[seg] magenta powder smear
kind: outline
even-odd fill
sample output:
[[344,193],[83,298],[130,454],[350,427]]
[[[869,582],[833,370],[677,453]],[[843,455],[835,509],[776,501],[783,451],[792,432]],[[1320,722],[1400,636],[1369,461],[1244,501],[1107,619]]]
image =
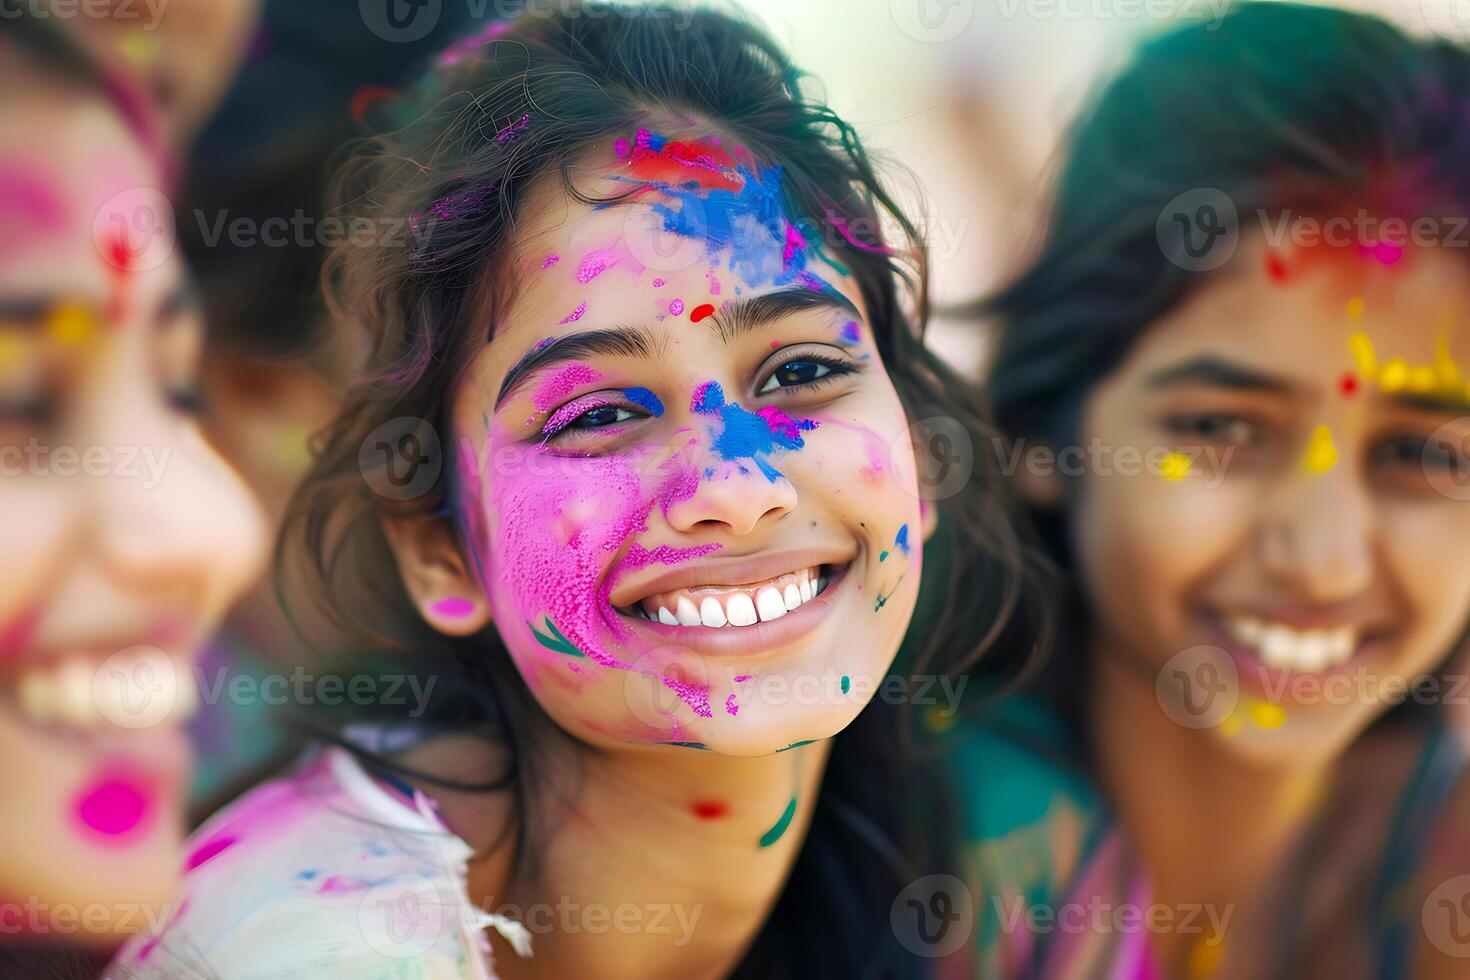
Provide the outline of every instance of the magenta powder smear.
[[578,283],[585,285],[617,264],[620,241],[604,249],[596,250],[587,253],[582,259],[576,274],[576,279]]
[[201,866],[231,847],[237,842],[237,838],[232,836],[219,836],[199,846],[188,856],[185,867],[186,872],[191,871]]
[[453,618],[461,618],[470,614],[475,608],[474,603],[467,599],[455,597],[440,600],[431,606],[431,610],[437,614]]
[[580,303],[572,312],[557,322],[562,325],[567,324],[580,320],[585,313],[587,308],[586,301]]
[[710,286],[710,296],[720,296],[722,289],[721,282],[715,274],[713,269],[709,269],[706,273]]
[[79,794],[75,803],[75,817],[90,832],[123,844],[120,839],[133,834],[150,823],[154,812],[154,801],[150,789],[125,776],[105,775],[94,781]]
[[540,269],[544,270],[555,266],[560,260],[559,254],[549,254],[543,261],[540,266]]
[[651,284],[653,288],[657,288],[661,287],[665,284],[665,280],[661,278],[655,278]]
[[725,709],[728,714],[732,716],[738,715],[739,708],[734,694],[730,694],[727,698],[725,704]]
[[550,409],[579,386],[594,382],[600,378],[600,374],[584,364],[572,363],[564,366],[557,371],[542,384],[533,397],[533,403],[538,410],[545,411]]
[[676,298],[669,303],[669,314],[676,317],[681,315],[685,309],[685,305],[682,299]]

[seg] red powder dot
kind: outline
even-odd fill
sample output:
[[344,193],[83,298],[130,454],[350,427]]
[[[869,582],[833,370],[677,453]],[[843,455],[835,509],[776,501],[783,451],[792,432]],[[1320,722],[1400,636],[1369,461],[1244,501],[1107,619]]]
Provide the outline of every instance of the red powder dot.
[[1344,374],[1341,379],[1339,386],[1342,394],[1347,397],[1351,397],[1356,394],[1359,386],[1357,378],[1351,374]]
[[695,816],[702,820],[716,819],[725,816],[728,812],[728,806],[724,801],[709,800],[707,801],[696,801],[691,805],[691,809]]
[[1289,272],[1285,263],[1274,251],[1268,251],[1265,260],[1265,266],[1268,277],[1275,283],[1283,283],[1288,279]]
[[705,318],[711,316],[714,312],[714,308],[712,304],[705,303],[695,308],[691,311],[690,317],[692,322],[699,322]]

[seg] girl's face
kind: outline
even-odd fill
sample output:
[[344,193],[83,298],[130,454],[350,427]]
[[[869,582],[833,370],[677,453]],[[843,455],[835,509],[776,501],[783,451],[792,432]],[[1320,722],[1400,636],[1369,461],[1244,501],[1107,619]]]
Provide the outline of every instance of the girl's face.
[[[1209,730],[1233,750],[1280,761],[1329,758],[1449,655],[1470,621],[1470,471],[1464,466],[1470,442],[1470,287],[1461,256],[1419,247],[1387,256],[1276,251],[1258,241],[1235,266],[1152,327],[1086,403],[1081,444],[1193,455],[1189,473],[1087,474],[1073,503],[1073,537],[1103,656],[1125,657],[1177,721]],[[1207,453],[1227,462],[1217,474]]]
[[160,179],[125,127],[102,102],[26,84],[9,71],[0,116],[0,553],[0,749],[6,781],[0,800],[0,905],[8,930],[71,942],[144,927],[165,908],[182,865],[183,803],[190,754],[180,723],[197,699],[191,667],[195,650],[230,600],[258,569],[265,546],[256,508],[228,467],[204,443],[188,410],[202,325],[178,261],[144,245],[143,233],[170,219],[135,188],[158,188]]
[[674,139],[643,131],[600,147],[579,170],[579,187],[596,195],[636,192],[617,206],[591,207],[549,191],[530,209],[519,244],[518,297],[454,395],[459,513],[469,568],[465,576],[405,570],[427,619],[446,633],[469,633],[492,618],[531,690],[562,727],[595,745],[672,743],[749,756],[832,735],[852,721],[883,679],[914,609],[923,536],[912,446],[903,409],[879,356],[857,283],[780,209],[780,168],[758,166],[744,150],[709,137]]

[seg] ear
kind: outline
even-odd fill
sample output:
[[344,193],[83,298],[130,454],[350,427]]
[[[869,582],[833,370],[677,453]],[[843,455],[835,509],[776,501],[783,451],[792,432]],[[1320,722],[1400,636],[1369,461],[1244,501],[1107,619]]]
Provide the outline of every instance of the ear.
[[439,515],[416,515],[411,517],[387,516],[382,517],[382,528],[397,563],[401,579],[423,618],[437,631],[450,636],[469,636],[485,628],[491,622],[491,613],[482,586],[470,571],[450,521]]
[[[1008,445],[1006,458],[1016,460],[1018,464],[1014,478],[1017,492],[1022,500],[1033,509],[1041,511],[1061,509],[1066,502],[1067,486],[1057,463],[1058,455],[1054,446],[1049,442],[1042,440],[1033,441],[1024,456],[1019,450],[1012,452],[1012,447]],[[1043,466],[1041,460],[1047,461]]]
[[936,531],[938,524],[938,508],[935,503],[925,498],[921,497],[919,501],[920,515],[920,526],[923,542],[928,543]]

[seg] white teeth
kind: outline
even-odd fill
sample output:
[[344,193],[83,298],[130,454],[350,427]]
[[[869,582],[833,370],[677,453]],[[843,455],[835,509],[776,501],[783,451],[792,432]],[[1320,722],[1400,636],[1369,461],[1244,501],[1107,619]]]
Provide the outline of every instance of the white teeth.
[[668,625],[678,625],[678,621],[675,617],[666,607],[660,606],[658,613],[658,622]]
[[785,588],[782,598],[786,609],[793,610],[799,607],[803,601],[797,586],[793,584],[788,584]]
[[747,626],[755,624],[758,620],[755,606],[750,597],[742,593],[738,593],[731,596],[727,601],[726,608],[729,624],[736,626]]
[[43,725],[57,724],[83,733],[114,726],[136,730],[181,721],[195,714],[201,697],[193,677],[159,650],[139,648],[139,652],[121,652],[99,662],[83,656],[71,656],[63,661],[39,664],[22,671],[17,678],[15,703],[30,720]]
[[799,593],[802,602],[810,601],[813,597],[812,585],[804,573],[799,584]]
[[677,599],[676,610],[677,623],[683,626],[694,626],[701,625],[701,618],[700,611],[689,598],[681,596]]
[[772,587],[765,587],[758,592],[756,598],[756,609],[762,621],[770,621],[786,615],[787,608],[780,592]]
[[704,627],[724,627],[728,622],[724,611],[717,599],[711,596],[703,599],[700,608],[701,622]]
[[1342,627],[1332,630],[1315,630],[1301,631],[1279,624],[1267,624],[1251,617],[1230,617],[1226,622],[1229,632],[1241,644],[1252,648],[1267,666],[1304,673],[1318,673],[1341,665],[1351,658],[1359,643],[1357,631],[1352,627]]

